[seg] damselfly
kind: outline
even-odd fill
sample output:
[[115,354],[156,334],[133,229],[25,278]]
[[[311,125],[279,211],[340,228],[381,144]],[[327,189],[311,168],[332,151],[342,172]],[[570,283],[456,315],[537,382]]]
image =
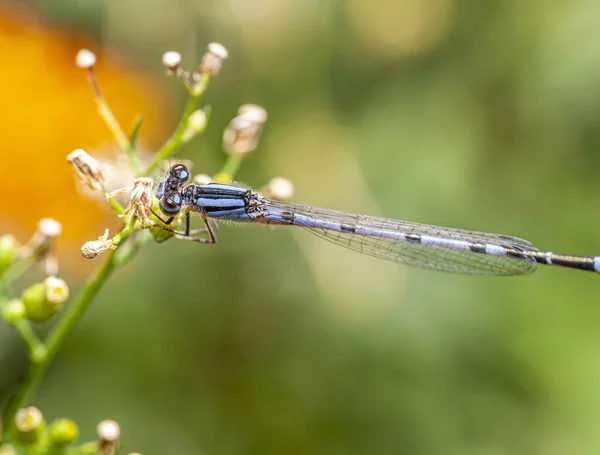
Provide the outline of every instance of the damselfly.
[[[300,226],[328,241],[371,256],[422,268],[458,273],[484,275],[519,275],[531,273],[541,264],[579,269],[600,273],[600,257],[565,255],[541,251],[533,247],[529,241],[511,236],[427,225],[378,217],[340,212],[321,208],[269,199],[249,189],[228,184],[212,183],[203,185],[193,184],[184,185],[191,175],[185,165],[177,164],[170,167],[164,179],[159,182],[155,192],[161,212],[169,218],[162,220],[167,226],[183,211],[185,226],[184,232],[171,231],[180,237],[205,243],[215,243],[214,225],[209,220],[225,220],[237,222]],[[190,212],[197,212],[204,221],[205,229],[190,231]],[[207,238],[194,236],[200,232],[207,233]]]

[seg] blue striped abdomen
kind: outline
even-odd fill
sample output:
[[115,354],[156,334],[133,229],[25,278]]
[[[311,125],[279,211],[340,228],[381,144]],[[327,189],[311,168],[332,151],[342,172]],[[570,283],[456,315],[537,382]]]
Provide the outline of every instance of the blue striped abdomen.
[[234,186],[215,183],[204,185],[199,185],[189,186],[190,190],[183,196],[189,201],[193,211],[203,213],[212,218],[228,219],[234,221],[250,221],[247,211],[251,191],[247,189]]

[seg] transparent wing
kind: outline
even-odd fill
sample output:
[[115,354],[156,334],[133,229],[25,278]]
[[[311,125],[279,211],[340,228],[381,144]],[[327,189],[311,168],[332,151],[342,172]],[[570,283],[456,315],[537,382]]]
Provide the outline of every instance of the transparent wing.
[[[323,239],[361,253],[383,259],[418,267],[456,273],[484,275],[521,275],[536,271],[537,263],[526,251],[536,251],[527,240],[504,235],[433,226],[384,218],[340,212],[304,205],[265,200],[267,211],[266,222],[276,224],[288,224],[301,226]],[[418,236],[426,236],[428,242],[418,243],[399,238],[399,234]],[[509,255],[486,254],[485,249],[513,251],[519,253],[518,257]],[[469,242],[475,251],[467,248],[465,242]]]
[[[379,258],[417,267],[455,273],[482,275],[521,275],[531,273],[537,269],[537,263],[533,257],[516,258],[508,256],[498,256],[447,247],[442,247],[434,245],[412,243],[385,238],[370,237],[324,229],[314,228],[305,228],[309,231],[326,240],[358,252]],[[496,245],[522,250],[516,245]]]

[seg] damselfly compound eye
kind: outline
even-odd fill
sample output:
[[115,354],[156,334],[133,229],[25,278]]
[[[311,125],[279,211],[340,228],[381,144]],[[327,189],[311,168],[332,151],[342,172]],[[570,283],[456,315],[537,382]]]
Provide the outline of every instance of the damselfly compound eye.
[[188,180],[190,175],[188,169],[185,165],[181,164],[177,164],[177,165],[172,166],[169,171],[170,174],[174,177],[181,181],[182,183]]
[[159,204],[161,210],[165,215],[172,216],[176,216],[181,209],[181,202],[182,204],[181,198],[177,193],[171,198],[164,196],[160,199]]

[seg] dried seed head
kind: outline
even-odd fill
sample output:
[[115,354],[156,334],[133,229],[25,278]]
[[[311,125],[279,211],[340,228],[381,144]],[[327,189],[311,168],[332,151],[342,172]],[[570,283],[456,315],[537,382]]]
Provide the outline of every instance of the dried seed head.
[[209,175],[205,174],[196,174],[193,179],[193,183],[197,184],[198,185],[205,185],[213,182],[212,178]]
[[244,155],[256,149],[263,125],[267,118],[267,114],[263,107],[255,105],[247,104],[240,107],[238,114],[229,124],[226,128],[223,134],[223,146],[226,153]]
[[92,68],[96,62],[96,55],[88,49],[81,49],[76,56],[76,64],[79,68],[86,69]]
[[46,287],[46,298],[48,302],[57,306],[58,306],[66,301],[69,295],[69,289],[65,281],[54,276],[50,276],[43,282]]
[[96,240],[87,242],[82,246],[81,250],[81,254],[84,258],[88,259],[92,259],[98,256],[108,250],[116,249],[116,246],[111,242],[113,241],[108,239],[110,230],[106,229],[105,233]]
[[81,182],[87,185],[91,190],[95,191],[102,190],[105,182],[105,179],[100,168],[98,161],[93,158],[82,149],[77,149],[67,156],[67,160],[70,162]]
[[272,198],[279,200],[288,200],[293,197],[294,191],[294,187],[291,181],[285,178],[281,177],[276,177],[271,179],[267,186],[267,191]]
[[143,227],[147,227],[150,223],[150,217],[153,200],[153,179],[146,177],[142,177],[134,180],[134,186],[131,194],[130,203],[125,213],[128,216],[134,216],[139,219]]
[[169,51],[164,53],[162,57],[162,61],[168,71],[168,75],[174,75],[176,71],[179,67],[181,63],[182,59],[181,54],[175,51]]
[[221,43],[209,43],[207,50],[202,59],[199,68],[200,74],[206,74],[213,78],[218,74],[222,66],[223,61],[228,58],[228,51]]

